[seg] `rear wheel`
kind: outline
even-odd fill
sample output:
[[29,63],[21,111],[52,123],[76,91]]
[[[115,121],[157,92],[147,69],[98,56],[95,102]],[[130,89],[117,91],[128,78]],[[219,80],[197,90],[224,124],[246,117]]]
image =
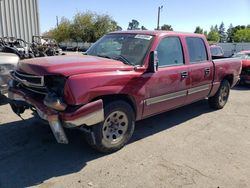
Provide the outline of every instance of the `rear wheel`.
[[209,98],[208,102],[209,102],[210,107],[214,109],[222,109],[225,105],[227,103],[230,91],[230,85],[228,81],[229,80],[223,80],[218,90],[214,96]]
[[134,132],[135,118],[134,112],[130,105],[123,101],[115,101],[106,105],[104,109],[105,117],[104,121],[92,127],[92,142],[89,138],[87,140],[89,144],[100,152],[109,153],[116,151],[122,148],[129,140]]

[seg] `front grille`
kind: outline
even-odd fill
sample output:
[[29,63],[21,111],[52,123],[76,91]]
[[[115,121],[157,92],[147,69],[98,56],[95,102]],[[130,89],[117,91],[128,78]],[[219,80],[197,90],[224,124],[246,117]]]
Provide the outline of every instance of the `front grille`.
[[36,87],[42,87],[46,86],[44,84],[44,77],[42,76],[38,76],[24,73],[18,72],[20,71],[16,71],[12,73],[12,75],[17,81],[22,83],[23,84],[27,86]]
[[46,95],[48,92],[46,87],[34,87],[22,85],[21,87],[28,90],[33,93],[37,93],[42,95]]
[[44,82],[44,78],[43,76],[39,76],[23,73],[22,73],[18,71],[13,71],[15,72],[11,72],[11,77],[18,82],[17,86],[24,89],[29,90],[29,92],[38,94],[45,95],[47,94],[47,87],[46,87]]

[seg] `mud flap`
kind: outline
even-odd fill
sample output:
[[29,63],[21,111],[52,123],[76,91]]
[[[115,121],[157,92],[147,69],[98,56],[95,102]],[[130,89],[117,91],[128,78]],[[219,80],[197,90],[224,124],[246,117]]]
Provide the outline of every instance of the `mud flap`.
[[85,139],[90,145],[95,145],[96,143],[95,135],[93,131],[90,129],[83,126],[82,127],[81,125],[80,130],[84,133]]

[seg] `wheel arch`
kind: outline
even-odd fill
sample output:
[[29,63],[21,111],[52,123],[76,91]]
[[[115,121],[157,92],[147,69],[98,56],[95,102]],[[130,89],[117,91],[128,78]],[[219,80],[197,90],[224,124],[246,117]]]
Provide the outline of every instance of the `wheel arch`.
[[134,97],[131,96],[126,94],[113,94],[109,95],[105,95],[99,96],[95,98],[92,100],[90,101],[93,101],[101,99],[103,100],[103,104],[105,105],[113,101],[117,100],[121,100],[127,102],[132,108],[134,112],[136,118],[137,116],[138,111],[137,113],[137,111],[136,102],[134,98]]
[[232,88],[234,76],[231,74],[228,75],[227,75],[221,80],[227,80]]

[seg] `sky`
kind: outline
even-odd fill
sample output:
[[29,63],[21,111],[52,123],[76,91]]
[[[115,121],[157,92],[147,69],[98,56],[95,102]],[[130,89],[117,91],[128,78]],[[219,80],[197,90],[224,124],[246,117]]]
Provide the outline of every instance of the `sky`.
[[166,24],[170,24],[175,31],[194,32],[196,26],[200,26],[204,30],[209,30],[211,26],[216,24],[220,25],[222,21],[224,22],[226,29],[231,22],[234,26],[239,25],[246,25],[250,24],[250,0],[207,0],[205,1],[199,0],[127,0],[123,1],[115,0],[43,0],[39,0],[39,8],[41,32],[47,31],[56,26],[56,16],[58,16],[60,21],[61,17],[72,19],[77,12],[92,11],[101,14],[108,14],[126,31],[129,22],[133,19],[139,20],[140,26],[144,25],[147,29],[152,30],[156,28],[157,24],[157,12],[159,6],[163,6],[161,13],[160,25]]

